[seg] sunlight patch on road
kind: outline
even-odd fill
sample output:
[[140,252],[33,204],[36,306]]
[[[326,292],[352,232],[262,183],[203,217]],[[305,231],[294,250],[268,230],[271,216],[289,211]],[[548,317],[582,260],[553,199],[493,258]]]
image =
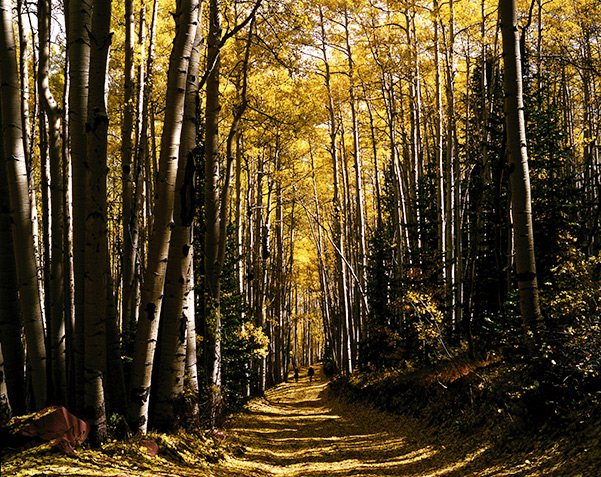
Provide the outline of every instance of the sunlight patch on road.
[[322,456],[326,453],[336,453],[336,446],[329,446],[315,449],[292,452],[274,452],[264,449],[260,454],[270,454],[276,461],[280,459],[291,460],[297,462],[286,465],[256,461],[247,459],[231,458],[227,459],[228,466],[237,469],[240,475],[284,475],[289,477],[319,475],[336,475],[344,473],[346,475],[368,475],[374,472],[378,475],[387,475],[391,472],[398,472],[405,466],[430,458],[437,452],[431,448],[421,449],[383,461],[367,461],[356,458],[350,458],[328,462],[318,459],[314,461],[304,461],[305,457]]
[[424,475],[423,477],[436,477],[443,476],[449,473],[460,469],[466,466],[475,460],[479,456],[487,450],[489,449],[489,446],[485,446],[468,455],[464,458],[456,462],[453,462],[443,468],[439,469],[435,471]]

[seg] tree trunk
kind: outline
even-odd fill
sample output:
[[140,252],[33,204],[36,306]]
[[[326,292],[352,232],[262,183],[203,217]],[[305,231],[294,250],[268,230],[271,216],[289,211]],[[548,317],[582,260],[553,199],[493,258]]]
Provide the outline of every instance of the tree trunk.
[[[19,307],[18,284],[11,226],[10,203],[4,155],[2,134],[0,134],[0,271],[0,341],[5,357],[3,370],[10,407],[15,415],[21,415],[26,412],[25,365],[25,354],[22,339],[23,325]],[[2,114],[0,109],[0,119]]]
[[176,180],[176,196],[174,204],[174,214],[165,287],[164,305],[161,320],[161,333],[158,366],[156,404],[153,412],[157,427],[167,430],[175,429],[181,416],[184,387],[184,376],[186,365],[186,350],[188,322],[196,319],[187,305],[190,301],[187,296],[193,294],[194,284],[189,281],[192,276],[193,256],[192,224],[195,216],[195,171],[194,167],[197,126],[197,108],[199,85],[200,48],[202,39],[201,29],[197,28],[190,59],[179,154],[179,162]]
[[135,96],[134,81],[134,0],[125,0],[125,47],[123,117],[121,129],[122,143],[121,151],[122,163],[122,223],[123,243],[122,266],[123,273],[122,328],[129,331],[132,323],[136,321],[135,316],[137,305],[137,282],[136,275],[138,222],[137,217],[138,210],[135,200],[135,182],[136,178],[132,135],[133,131],[135,110],[134,101]]
[[187,279],[192,288],[188,292],[184,308],[184,312],[188,318],[187,321],[186,352],[185,375],[185,386],[194,397],[194,401],[192,402],[190,411],[192,423],[197,423],[200,416],[200,412],[198,399],[200,391],[198,377],[197,348],[196,337],[197,339],[196,328],[196,315],[194,281],[194,270],[192,268]]
[[0,0],[0,21],[2,25],[0,36],[0,92],[2,112],[2,126],[4,151],[2,167],[6,167],[7,179],[10,197],[11,217],[15,258],[17,268],[21,309],[24,321],[29,363],[31,367],[34,399],[34,408],[39,409],[45,406],[47,393],[46,364],[46,355],[36,260],[34,250],[28,183],[23,143],[20,98],[11,2],[7,0]]
[[105,75],[111,38],[110,32],[111,0],[96,0],[93,10],[92,27],[90,34],[89,92],[88,101],[86,182],[86,221],[84,327],[84,374],[85,414],[92,424],[92,440],[97,443],[103,442],[107,436],[106,407],[105,401],[107,376],[107,322],[111,319],[107,297],[112,284],[109,257],[107,227],[107,148],[108,118],[105,101]]
[[515,0],[499,0],[499,15],[503,40],[505,101],[505,115],[508,156],[510,167],[511,201],[513,216],[513,232],[515,244],[515,262],[522,318],[525,331],[531,342],[536,343],[536,335],[542,324],[542,320],[539,301],[535,259],[529,172],[524,113],[519,35]]
[[[434,45],[436,80],[436,121],[435,132],[436,136],[435,143],[436,152],[435,154],[436,160],[437,182],[436,186],[437,202],[438,244],[438,250],[441,261],[441,281],[444,286],[448,286],[449,282],[448,278],[447,233],[448,221],[446,203],[445,182],[445,171],[443,129],[444,129],[443,116],[442,89],[440,51],[440,36],[439,32],[440,10],[438,0],[433,0]],[[446,184],[448,188],[451,184]]]
[[49,339],[51,350],[52,379],[54,402],[58,404],[66,405],[67,401],[65,324],[64,261],[63,251],[65,231],[63,159],[63,150],[61,132],[61,114],[58,106],[50,90],[48,74],[50,47],[50,21],[51,17],[50,4],[47,0],[39,0],[38,5],[38,19],[40,43],[39,54],[38,85],[41,103],[47,119],[47,134],[49,143],[48,147],[50,162],[50,193],[52,225],[51,238],[51,254],[48,258],[50,265],[50,274],[49,278],[50,290],[45,291],[50,295],[50,304],[48,316],[50,322],[49,331]]
[[149,245],[147,269],[144,277],[142,295],[142,309],[135,338],[129,406],[129,417],[133,428],[141,432],[146,432],[148,424],[148,411],[153,362],[163,295],[171,232],[180,139],[183,117],[184,103],[190,54],[197,25],[198,2],[194,0],[182,0],[177,16],[178,22],[177,31],[171,56],[168,77],[167,102],[169,106],[166,111],[161,145],[159,173],[155,197],[155,211],[153,229]]
[[218,120],[221,107],[219,97],[220,67],[220,51],[221,31],[219,6],[217,0],[209,0],[209,27],[207,61],[209,72],[206,84],[205,131],[205,178],[204,201],[206,226],[204,252],[206,297],[205,304],[206,341],[207,339],[206,359],[210,406],[210,425],[215,426],[221,407],[221,337],[220,282],[221,270],[219,259],[219,241],[227,239],[220,236],[219,207],[219,143]]
[[7,387],[7,383],[5,379],[5,373],[4,358],[2,348],[2,344],[0,341],[0,424],[4,424],[12,418],[12,411],[8,395]]
[[88,33],[90,29],[91,14],[89,4],[82,0],[70,0],[67,29],[68,43],[67,47],[69,66],[69,115],[68,119],[69,141],[72,170],[72,203],[74,310],[75,335],[74,339],[75,391],[76,412],[83,411],[84,392],[83,387],[84,340],[83,322],[84,318],[85,224],[86,177],[87,147],[85,126],[87,119],[88,88],[90,51]]
[[[363,166],[361,154],[359,125],[357,107],[354,66],[349,28],[348,9],[345,9],[345,31],[346,51],[348,63],[350,86],[349,90],[352,126],[353,144],[353,151],[355,178],[355,191],[356,213],[355,233],[358,238],[357,256],[357,265],[359,277],[360,289],[359,294],[364,295],[367,283],[367,248],[366,239],[365,208],[365,202],[363,182]],[[359,309],[357,331],[365,335],[364,324],[369,311],[366,307],[360,306],[368,300],[357,300],[357,304]],[[358,343],[361,336],[353,342]],[[354,358],[358,360],[355,351]]]

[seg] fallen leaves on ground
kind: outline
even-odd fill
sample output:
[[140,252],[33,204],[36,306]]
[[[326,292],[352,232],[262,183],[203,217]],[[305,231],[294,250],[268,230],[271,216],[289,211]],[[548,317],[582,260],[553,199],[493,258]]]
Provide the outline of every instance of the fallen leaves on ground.
[[[339,399],[343,393],[339,385],[333,391],[318,365],[315,379],[310,382],[305,372],[299,382],[282,383],[248,405],[246,411],[230,418],[223,433],[178,433],[173,435],[153,434],[124,441],[108,442],[100,450],[80,449],[75,456],[60,454],[42,446],[19,452],[3,452],[2,476],[125,476],[130,477],[165,476],[263,477],[276,476],[299,477],[339,476],[366,477],[370,476],[437,477],[478,476],[482,477],[525,476],[587,477],[600,475],[601,459],[599,452],[600,418],[598,410],[560,431],[556,429],[547,435],[544,427],[534,432],[512,434],[498,426],[499,434],[495,434],[495,421],[489,421],[480,428],[465,429],[465,424],[449,425],[449,416],[440,416],[440,426],[431,424],[437,420],[425,412],[443,411],[444,407],[426,406],[413,408],[413,413],[390,414],[361,403]],[[158,444],[158,456],[150,456],[144,443],[147,438]],[[501,408],[500,418],[511,419]],[[426,382],[438,386],[436,380]]]

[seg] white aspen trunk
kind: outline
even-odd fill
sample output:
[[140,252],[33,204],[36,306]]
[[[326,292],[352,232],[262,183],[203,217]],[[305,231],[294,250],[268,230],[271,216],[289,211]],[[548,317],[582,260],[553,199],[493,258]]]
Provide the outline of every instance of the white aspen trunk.
[[438,0],[433,0],[434,45],[436,78],[436,137],[435,141],[436,153],[437,177],[437,189],[438,241],[438,249],[442,267],[442,282],[443,286],[449,286],[447,244],[447,234],[448,220],[446,203],[445,182],[445,172],[443,131],[444,127],[443,118],[442,89],[440,51],[440,36],[439,32],[440,10]]
[[[197,362],[196,325],[195,315],[196,317],[194,283],[194,273],[192,268],[187,280],[190,285],[186,298],[186,302],[184,306],[184,312],[188,318],[187,322],[185,379],[187,388],[197,397],[200,391],[199,386]],[[195,423],[199,416],[199,408],[197,399],[193,405],[192,414],[192,418]]]
[[202,30],[197,27],[190,57],[179,156],[179,162],[176,180],[176,196],[174,204],[174,213],[166,280],[164,301],[160,327],[161,331],[156,392],[153,420],[159,429],[172,430],[178,427],[182,417],[184,388],[184,379],[186,367],[186,345],[192,340],[187,340],[188,321],[195,321],[194,315],[190,313],[188,296],[193,292],[194,284],[189,281],[193,274],[193,222],[195,214],[195,171],[194,167],[197,125],[196,117],[199,82],[200,47],[202,40]]
[[135,95],[134,86],[135,69],[134,64],[134,0],[125,0],[125,44],[124,48],[125,56],[123,89],[124,95],[123,116],[121,130],[122,144],[121,149],[122,171],[122,241],[123,247],[122,260],[123,280],[122,291],[122,329],[129,331],[132,322],[136,321],[134,316],[137,306],[137,289],[136,270],[138,210],[135,200],[135,170],[133,137],[135,109],[134,102]]
[[4,157],[3,141],[2,134],[0,134],[0,191],[0,342],[6,357],[3,370],[6,383],[8,400],[13,413],[18,416],[26,413],[25,364],[25,352],[22,341],[23,325],[19,307],[18,284],[11,226],[10,202]]
[[[365,215],[365,198],[363,190],[363,167],[360,140],[360,134],[357,107],[354,65],[349,28],[348,9],[345,9],[345,36],[349,73],[350,86],[349,90],[352,126],[355,181],[356,221],[354,229],[359,243],[357,249],[358,254],[357,261],[360,288],[358,292],[363,296],[367,283],[367,253]],[[364,296],[356,301],[358,309],[357,318],[357,324],[355,325],[354,350],[353,357],[357,361],[358,344],[365,333],[365,324],[369,309],[361,304],[368,303]]]
[[[265,291],[264,283],[265,269],[263,257],[262,242],[263,218],[263,193],[264,159],[262,154],[258,156],[256,175],[256,183],[254,189],[254,199],[251,203],[253,211],[252,239],[253,261],[251,266],[253,273],[253,297],[253,311],[255,318],[265,334],[267,334],[264,305],[265,296],[264,289]],[[267,361],[266,357],[261,357],[259,364],[259,392],[262,393],[266,390],[267,368]]]
[[378,143],[376,135],[376,131],[372,101],[368,98],[365,98],[365,104],[369,115],[370,135],[372,148],[374,172],[373,173],[373,184],[375,192],[375,200],[374,207],[376,215],[375,227],[379,229],[382,225],[382,204],[381,195],[380,172],[378,148]]
[[86,173],[87,151],[85,126],[87,119],[88,88],[90,51],[88,33],[91,28],[91,18],[90,5],[82,0],[70,0],[69,4],[67,49],[69,65],[69,115],[68,119],[69,137],[69,146],[72,170],[72,223],[73,233],[74,329],[75,403],[77,412],[83,411],[84,401],[83,379],[84,349],[84,287],[85,257],[85,227]]
[[327,50],[326,40],[325,19],[321,6],[319,10],[320,18],[322,60],[324,64],[324,75],[325,84],[328,95],[328,102],[326,106],[329,117],[329,151],[331,156],[332,166],[333,196],[333,217],[332,230],[333,240],[338,249],[336,255],[336,279],[339,304],[334,314],[332,322],[334,328],[332,334],[336,343],[333,350],[337,352],[337,360],[341,367],[339,371],[347,371],[349,367],[349,356],[346,335],[348,328],[348,311],[346,277],[346,265],[342,257],[343,249],[343,223],[341,215],[341,204],[339,188],[339,166],[335,109],[332,92],[330,66]]
[[39,0],[38,5],[38,19],[40,43],[39,54],[38,85],[41,104],[47,119],[47,126],[48,148],[50,163],[50,172],[51,234],[50,241],[51,245],[50,256],[46,258],[50,265],[49,288],[46,292],[49,296],[50,307],[48,311],[52,374],[54,402],[65,405],[67,400],[66,339],[65,318],[66,304],[64,270],[65,260],[63,250],[64,246],[65,230],[63,159],[63,149],[61,133],[61,114],[58,106],[50,90],[48,74],[50,49],[50,21],[51,17],[50,4],[47,0]]
[[17,68],[16,49],[13,27],[12,8],[10,0],[0,0],[0,22],[2,26],[0,30],[0,86],[3,140],[4,151],[2,165],[6,170],[10,201],[14,251],[19,284],[19,292],[26,337],[29,363],[31,367],[34,402],[32,407],[39,409],[46,405],[47,391],[46,366],[46,356],[42,312],[33,239],[28,179],[23,144],[20,96]]
[[446,140],[447,144],[444,168],[445,168],[446,196],[445,203],[446,207],[447,229],[446,239],[447,275],[449,290],[449,305],[452,315],[452,328],[456,332],[461,320],[460,295],[460,280],[461,276],[460,267],[460,250],[459,205],[460,194],[459,185],[459,159],[455,149],[456,136],[455,113],[455,60],[454,49],[455,45],[454,2],[450,0],[449,5],[449,21],[446,42],[446,70],[447,82],[446,86],[447,108],[447,135]]
[[148,428],[148,415],[153,363],[160,318],[173,217],[173,207],[175,196],[175,183],[177,171],[187,77],[190,54],[197,27],[198,2],[194,0],[183,0],[177,15],[178,25],[170,60],[167,90],[167,104],[161,145],[159,174],[156,189],[154,222],[148,250],[148,260],[143,282],[141,311],[135,340],[128,414],[132,427],[141,432],[146,432]]
[[[32,174],[31,167],[33,158],[31,154],[32,148],[32,140],[29,104],[30,97],[29,68],[28,62],[30,58],[28,35],[29,31],[25,26],[27,16],[24,11],[23,6],[23,0],[17,0],[16,5],[19,46],[19,73],[22,98],[21,105],[22,123],[24,151],[29,174]],[[32,219],[37,217],[37,212],[32,210]],[[36,200],[32,199],[32,208]],[[35,127],[35,116],[34,118],[34,129]]]
[[[205,132],[205,182],[204,199],[206,228],[205,232],[204,255],[206,296],[205,298],[206,354],[207,376],[209,380],[210,426],[215,426],[221,411],[221,335],[220,283],[221,269],[219,255],[220,240],[226,240],[220,236],[219,187],[219,112],[221,107],[219,96],[220,72],[220,49],[221,33],[219,5],[217,0],[209,0],[209,34],[207,39],[208,47],[207,59],[210,70],[206,81]],[[227,204],[221,204],[224,208]]]
[[[284,355],[284,297],[283,299],[284,289],[283,230],[283,209],[282,186],[281,181],[277,180],[275,187],[276,200],[275,211],[275,255],[274,259],[275,265],[273,299],[274,317],[275,327],[274,325],[275,384],[282,382],[286,375],[284,369],[285,358]],[[275,163],[276,175],[282,171],[281,156],[279,150],[279,135],[276,140]]]
[[146,256],[145,243],[142,239],[142,233],[149,235],[150,227],[145,228],[148,216],[147,212],[148,204],[151,200],[146,179],[152,173],[147,167],[149,152],[148,127],[149,121],[150,99],[152,92],[152,87],[155,35],[157,16],[157,0],[153,2],[152,18],[150,26],[148,52],[144,65],[145,41],[145,7],[141,12],[139,43],[142,51],[142,56],[139,69],[138,114],[136,122],[136,141],[134,157],[135,174],[134,199],[127,229],[134,261],[128,265],[133,267],[133,273],[129,300],[127,304],[125,289],[124,292],[124,308],[131,307],[130,311],[124,310],[123,332],[127,333],[134,332],[139,316],[141,297],[141,275]]
[[536,343],[537,333],[543,324],[539,303],[533,232],[531,198],[524,111],[519,35],[515,0],[499,0],[499,17],[503,40],[505,101],[505,114],[508,156],[510,168],[511,199],[513,222],[513,232],[515,248],[515,263],[521,311],[524,328],[531,343]]
[[91,434],[93,442],[101,444],[107,437],[107,414],[105,398],[107,391],[108,372],[115,373],[107,365],[107,332],[108,320],[112,319],[107,297],[112,294],[112,283],[109,256],[107,222],[107,178],[108,118],[105,101],[106,69],[111,38],[110,30],[111,8],[111,0],[96,0],[93,7],[92,28],[90,36],[89,90],[88,97],[86,182],[85,265],[84,296],[84,391],[85,415],[92,425]]
[[242,222],[242,206],[243,202],[242,189],[242,166],[243,158],[241,140],[239,133],[236,137],[236,151],[235,174],[235,180],[236,200],[234,208],[234,216],[236,235],[237,264],[238,286],[238,291],[241,296],[248,296],[248,292],[245,277],[245,263],[242,258],[244,253],[244,226],[249,228],[246,222]]
[[0,341],[0,422],[4,423],[8,421],[12,418],[12,411],[8,395],[7,384],[4,378],[5,374],[4,358],[3,353],[2,343]]

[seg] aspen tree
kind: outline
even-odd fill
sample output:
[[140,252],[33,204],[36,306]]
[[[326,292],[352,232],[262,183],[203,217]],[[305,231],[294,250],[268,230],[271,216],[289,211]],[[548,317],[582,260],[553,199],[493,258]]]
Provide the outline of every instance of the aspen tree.
[[206,297],[205,295],[206,370],[208,379],[210,407],[210,425],[215,426],[221,407],[221,361],[222,357],[221,344],[220,278],[219,247],[220,233],[219,224],[219,129],[218,131],[220,104],[219,95],[220,73],[220,44],[222,33],[218,0],[209,0],[209,31],[207,41],[208,46],[207,57],[209,72],[206,83],[205,128],[205,172],[204,183],[205,231],[204,258]]
[[165,287],[165,294],[160,327],[158,370],[156,392],[156,401],[154,407],[154,418],[157,426],[164,429],[172,429],[177,427],[179,418],[177,411],[181,407],[184,390],[184,377],[187,356],[186,347],[191,341],[186,335],[196,329],[187,325],[196,319],[188,305],[193,302],[194,286],[192,282],[193,246],[192,225],[195,213],[194,184],[194,168],[197,125],[197,108],[199,85],[200,50],[202,39],[201,29],[196,27],[196,36],[191,51],[184,108],[184,114],[179,153],[179,162],[176,181],[173,222]]
[[108,293],[112,293],[112,285],[107,232],[107,181],[106,183],[108,118],[105,101],[105,75],[111,38],[110,30],[111,8],[111,0],[96,0],[93,7],[92,28],[90,35],[89,91],[88,96],[86,181],[85,265],[84,296],[84,390],[85,414],[92,424],[91,436],[95,442],[102,442],[107,438],[106,405],[106,395],[109,370],[107,364],[107,331],[108,321],[115,318],[109,315]]
[[137,289],[136,270],[138,230],[137,218],[138,210],[135,198],[136,164],[134,160],[133,132],[135,113],[135,91],[134,78],[135,74],[134,59],[134,0],[125,0],[125,55],[123,77],[124,102],[121,128],[122,144],[121,150],[122,172],[122,220],[123,246],[122,259],[123,281],[122,317],[123,329],[129,331],[137,310]]
[[2,349],[2,343],[0,342],[0,384],[0,422],[7,422],[12,416],[12,411],[10,403],[8,396],[7,385],[6,381],[4,378],[5,372],[4,361],[4,357]]
[[536,271],[531,196],[524,111],[519,35],[515,0],[499,0],[499,18],[503,41],[505,104],[505,115],[508,159],[510,164],[511,199],[515,248],[515,261],[521,311],[524,328],[532,342],[536,340],[536,334],[542,324],[542,320],[539,302]]
[[38,81],[38,87],[41,103],[47,119],[47,132],[49,144],[50,174],[51,186],[50,193],[52,225],[51,242],[51,256],[46,258],[50,263],[50,276],[48,280],[51,289],[45,291],[50,295],[48,315],[50,323],[49,330],[51,351],[52,380],[54,401],[61,404],[67,404],[67,380],[65,310],[66,312],[64,269],[65,260],[63,252],[65,232],[65,206],[63,168],[63,149],[61,131],[61,115],[60,110],[49,87],[49,79],[48,75],[50,52],[50,22],[51,16],[50,5],[47,0],[39,0],[38,5],[38,19],[40,43],[39,54]]
[[181,131],[182,127],[186,85],[190,55],[196,32],[199,3],[195,0],[182,0],[178,5],[177,17],[177,30],[170,59],[166,100],[168,107],[166,111],[161,143],[159,172],[155,194],[155,211],[153,228],[148,248],[148,262],[143,282],[141,310],[135,339],[128,413],[131,424],[137,431],[144,432],[148,429],[148,415],[153,366],[162,303],[173,217],[173,206],[175,198],[175,183],[177,172]]
[[10,198],[10,207],[15,261],[17,270],[21,308],[24,324],[28,355],[28,361],[32,371],[33,405],[34,409],[40,409],[46,405],[47,395],[46,361],[42,309],[40,298],[36,259],[34,250],[28,179],[25,161],[19,87],[11,2],[7,0],[0,0],[0,95],[3,144],[2,167],[5,167]]
[[75,407],[78,413],[83,410],[84,392],[83,388],[84,338],[84,284],[85,262],[85,227],[86,173],[87,149],[85,125],[87,120],[88,87],[90,51],[88,33],[91,29],[91,19],[90,4],[84,0],[70,0],[68,5],[69,9],[67,31],[67,48],[69,67],[69,83],[68,114],[69,148],[72,170],[72,207],[73,253],[72,265],[74,286],[74,341]]
[[[18,284],[11,225],[10,202],[4,155],[2,134],[0,134],[0,255],[0,341],[5,358],[3,371],[7,389],[7,395],[12,411],[15,415],[23,415],[26,411],[26,394],[24,368],[25,370],[25,352],[22,340],[23,325],[19,307]],[[2,114],[0,107],[0,119]]]
[[[359,294],[363,296],[367,281],[367,254],[365,208],[365,201],[363,181],[363,162],[360,141],[360,136],[356,94],[355,62],[352,51],[348,8],[345,7],[344,13],[345,47],[348,65],[349,84],[349,98],[351,113],[353,148],[355,192],[356,214],[355,226],[353,232],[358,236],[357,265],[359,273],[360,290]],[[360,334],[364,334],[364,323],[369,310],[361,305],[365,302],[360,296],[356,303],[359,310],[357,317],[358,324],[356,332],[359,339],[354,339],[355,347],[360,338]],[[356,350],[354,356],[356,360]]]
[[341,204],[341,197],[339,180],[340,176],[337,137],[337,122],[331,84],[330,64],[327,51],[325,24],[325,18],[321,5],[319,9],[320,21],[321,43],[319,47],[321,51],[324,68],[323,75],[328,97],[327,109],[329,117],[329,140],[328,149],[331,156],[332,164],[333,206],[334,210],[332,227],[333,240],[337,249],[336,258],[336,279],[339,304],[335,311],[333,319],[335,342],[334,352],[338,352],[338,361],[342,367],[340,371],[352,371],[350,360],[350,345],[344,330],[348,330],[348,298],[346,276],[346,265],[342,255],[344,248],[343,226]]

